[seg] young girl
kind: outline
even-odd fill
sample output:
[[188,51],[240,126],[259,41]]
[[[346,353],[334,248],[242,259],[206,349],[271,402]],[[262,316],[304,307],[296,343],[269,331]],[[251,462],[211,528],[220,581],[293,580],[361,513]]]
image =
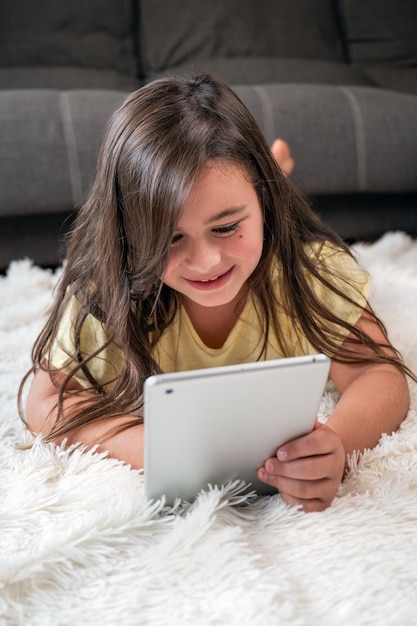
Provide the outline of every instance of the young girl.
[[[404,373],[410,373],[389,343],[384,329],[367,304],[369,281],[338,236],[322,224],[288,182],[250,113],[230,88],[207,75],[160,79],[132,94],[110,119],[100,152],[96,179],[87,201],[79,213],[68,246],[67,260],[50,317],[33,349],[34,377],[27,400],[26,423],[33,432],[41,432],[48,441],[95,445],[136,468],[143,467],[142,389],[145,378],[156,373],[323,352],[332,358],[330,377],[342,395],[327,425],[317,425],[312,433],[284,445],[259,470],[259,477],[279,490],[284,501],[314,511],[330,506],[342,479],[348,454],[375,445],[383,432],[392,433],[406,416],[410,401]],[[273,147],[287,165],[289,171],[293,164],[282,143]]]

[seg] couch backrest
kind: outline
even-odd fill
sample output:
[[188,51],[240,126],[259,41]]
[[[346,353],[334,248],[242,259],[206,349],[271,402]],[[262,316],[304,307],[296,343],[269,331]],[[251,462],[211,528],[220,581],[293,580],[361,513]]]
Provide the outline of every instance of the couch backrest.
[[0,17],[0,66],[7,67],[22,66],[26,67],[43,66],[76,66],[117,71],[123,74],[135,75],[137,71],[137,62],[134,55],[134,21],[133,0],[43,0],[39,2],[32,0],[13,0],[3,4]]
[[143,67],[146,74],[152,76],[164,70],[177,67],[185,63],[213,58],[256,57],[306,58],[337,61],[344,60],[335,12],[332,0],[142,0],[138,0],[140,11],[139,25]]
[[366,64],[400,66],[404,67],[417,66],[417,0],[336,0],[349,58],[351,62],[362,65]]
[[202,66],[207,59],[245,59],[282,58],[336,61],[349,60],[359,65],[417,66],[417,0],[41,0],[15,0],[0,3],[0,67],[78,67],[116,71],[124,75],[152,77],[160,72],[195,62]]

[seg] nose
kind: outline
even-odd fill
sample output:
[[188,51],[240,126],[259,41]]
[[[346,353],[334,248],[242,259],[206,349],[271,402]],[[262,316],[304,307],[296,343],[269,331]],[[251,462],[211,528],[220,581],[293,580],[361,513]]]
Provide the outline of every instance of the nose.
[[198,239],[189,243],[186,254],[186,262],[189,268],[197,272],[204,274],[208,273],[219,265],[221,258],[220,250],[218,245],[215,241],[202,240]]

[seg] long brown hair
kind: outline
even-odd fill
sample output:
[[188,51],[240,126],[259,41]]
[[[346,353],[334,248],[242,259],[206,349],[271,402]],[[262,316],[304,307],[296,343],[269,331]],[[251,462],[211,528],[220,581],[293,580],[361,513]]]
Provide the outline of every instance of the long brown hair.
[[[82,305],[74,322],[76,341],[75,367],[68,374],[67,381],[81,369],[96,393],[97,401],[77,408],[66,423],[59,419],[66,382],[59,390],[57,423],[47,439],[64,435],[80,425],[109,416],[131,413],[140,414],[144,379],[161,370],[152,355],[152,349],[178,309],[178,295],[161,281],[168,258],[172,236],[182,208],[197,177],[208,161],[220,159],[239,165],[249,176],[256,190],[264,215],[264,247],[260,262],[250,279],[250,288],[264,320],[264,347],[268,340],[268,329],[272,326],[286,355],[286,344],[277,322],[277,309],[284,308],[318,352],[324,352],[341,361],[355,363],[371,360],[391,362],[405,372],[399,354],[389,356],[384,348],[346,322],[336,317],[315,294],[307,277],[313,276],[339,295],[349,300],[306,249],[308,244],[328,242],[350,254],[344,242],[318,219],[307,203],[288,182],[278,166],[255,120],[234,92],[224,83],[205,75],[165,78],[151,83],[130,95],[109,120],[99,154],[96,178],[88,198],[78,215],[68,244],[66,262],[50,316],[33,349],[33,371],[40,367],[48,369],[47,358],[66,306],[73,295]],[[116,341],[123,355],[123,366],[112,389],[104,391],[89,369],[89,362],[94,355],[81,356],[80,335],[82,324],[90,313],[104,323],[109,344]],[[351,348],[340,347],[348,331],[353,334],[353,343],[368,345],[373,353],[367,357]],[[272,268],[281,267],[282,299],[278,302],[271,286]],[[106,346],[98,346],[96,355]],[[131,425],[143,420],[139,416]]]

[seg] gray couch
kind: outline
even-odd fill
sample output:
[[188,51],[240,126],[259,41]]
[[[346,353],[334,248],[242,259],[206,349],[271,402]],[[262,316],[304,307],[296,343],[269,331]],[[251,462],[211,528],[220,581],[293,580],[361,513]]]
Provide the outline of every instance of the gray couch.
[[0,18],[0,268],[5,268],[12,259],[28,256],[43,265],[56,265],[65,254],[61,241],[94,176],[97,151],[105,121],[128,93],[155,77],[184,70],[208,70],[226,79],[250,108],[270,142],[278,135],[290,143],[297,165],[291,180],[311,197],[314,208],[345,238],[359,239],[376,237],[393,228],[417,234],[417,0],[193,0],[45,0],[41,3],[19,0],[8,3],[2,0]]

